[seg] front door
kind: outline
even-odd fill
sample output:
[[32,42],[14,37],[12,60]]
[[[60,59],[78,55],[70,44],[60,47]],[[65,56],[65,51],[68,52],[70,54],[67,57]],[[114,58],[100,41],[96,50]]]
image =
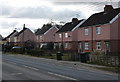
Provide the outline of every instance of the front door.
[[105,53],[107,56],[109,52],[110,42],[106,41],[108,42],[105,42]]

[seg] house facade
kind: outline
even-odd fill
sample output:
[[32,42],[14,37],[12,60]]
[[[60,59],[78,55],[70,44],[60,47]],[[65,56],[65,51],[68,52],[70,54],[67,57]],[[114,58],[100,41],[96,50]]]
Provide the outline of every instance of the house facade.
[[1,42],[3,38],[1,34],[0,36],[0,40]]
[[64,25],[62,26],[64,27],[60,27],[62,28],[58,30],[55,35],[56,39],[55,41],[55,45],[60,51],[62,49],[72,51],[77,51],[78,46],[77,45],[77,35],[78,27],[85,21],[83,20],[78,20],[77,18],[73,18],[72,21],[73,22],[69,22]]
[[93,52],[91,51],[100,52],[105,52],[103,53],[108,54],[110,52],[120,52],[120,32],[119,34],[120,28],[119,24],[120,22],[120,8],[113,9],[112,5],[105,5],[104,10],[103,12],[97,13],[96,13],[91,16],[79,27],[78,34],[78,42],[79,46],[78,48],[78,52]]
[[45,45],[47,45],[47,43],[51,43],[55,42],[55,34],[57,30],[58,32],[58,27],[57,29],[56,25],[51,25],[53,26],[47,27],[45,30],[44,28],[40,30],[39,29],[36,33],[36,37],[35,35],[36,39],[37,46],[36,44],[37,49],[38,48],[41,48]]
[[14,44],[14,38],[18,33],[18,31],[16,30],[12,30],[14,31],[5,38],[5,39],[7,43],[7,45],[9,45],[13,46]]
[[17,35],[15,35],[14,39],[15,45],[21,46],[29,44],[30,46],[31,44],[34,45],[34,40],[35,36],[33,32],[28,28],[25,27],[25,24],[23,28]]

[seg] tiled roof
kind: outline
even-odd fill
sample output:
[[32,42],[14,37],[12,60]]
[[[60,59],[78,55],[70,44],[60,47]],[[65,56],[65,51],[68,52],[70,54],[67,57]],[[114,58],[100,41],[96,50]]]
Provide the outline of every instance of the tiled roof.
[[35,33],[35,35],[41,35],[45,33],[47,31],[53,26],[50,25],[45,25],[41,28],[43,29],[38,29]]
[[1,34],[0,35],[0,40],[4,39],[3,38]]
[[71,31],[73,30],[71,29],[74,29],[78,24],[84,20],[83,18],[82,20],[78,20],[78,22],[72,23],[74,22],[69,22],[62,26],[56,33],[64,32]]
[[104,12],[96,13],[90,16],[80,27],[92,26],[95,25],[106,24],[110,22],[114,17],[120,13],[120,8],[115,8],[117,9],[112,9],[112,10],[106,13]]
[[52,27],[48,27],[48,28],[41,29],[34,34],[39,35],[41,35],[45,33],[45,32],[51,28]]
[[14,36],[18,36],[22,33],[27,29],[29,28],[23,28],[23,30],[22,30],[16,35]]
[[18,31],[15,30],[5,38],[8,38],[16,32]]

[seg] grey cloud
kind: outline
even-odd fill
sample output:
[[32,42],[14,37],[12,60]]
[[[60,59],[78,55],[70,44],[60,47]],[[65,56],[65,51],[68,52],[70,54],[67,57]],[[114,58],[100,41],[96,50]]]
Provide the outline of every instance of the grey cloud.
[[12,6],[2,5],[2,3],[0,8],[1,12],[0,14],[3,16],[9,15],[13,12],[14,8],[10,7]]
[[74,16],[79,13],[81,18],[82,17],[85,16],[79,11],[74,11],[67,9],[65,9],[57,11],[52,11],[54,10],[50,7],[43,6],[43,7],[32,8],[30,7],[26,8],[22,8],[17,11],[17,12],[10,17],[15,18],[34,18],[38,19],[36,18],[47,19],[62,20],[63,18],[66,19]]
[[73,2],[75,1],[71,2],[61,2],[57,1],[59,2],[54,2],[55,5],[85,5],[89,7],[93,8],[97,11],[99,11],[103,10],[104,5],[108,4],[112,4],[114,8],[116,8],[120,7],[120,2],[109,2],[105,1],[101,2],[88,2],[90,1],[86,2],[88,1],[84,2]]
[[13,22],[9,23],[6,21],[2,21],[0,26],[2,26],[0,28],[3,29],[8,29],[12,27],[15,27],[18,23],[17,22]]

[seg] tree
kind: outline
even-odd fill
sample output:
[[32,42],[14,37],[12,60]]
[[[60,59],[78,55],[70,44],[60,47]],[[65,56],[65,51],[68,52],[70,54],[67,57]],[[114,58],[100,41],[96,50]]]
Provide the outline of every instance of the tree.
[[[34,30],[35,34],[41,31],[41,30],[45,30],[51,28],[53,25],[53,23],[49,23],[45,24],[42,24],[44,25],[40,28]],[[63,25],[57,24],[54,23],[54,26],[55,24],[57,28],[60,29],[62,26]]]

